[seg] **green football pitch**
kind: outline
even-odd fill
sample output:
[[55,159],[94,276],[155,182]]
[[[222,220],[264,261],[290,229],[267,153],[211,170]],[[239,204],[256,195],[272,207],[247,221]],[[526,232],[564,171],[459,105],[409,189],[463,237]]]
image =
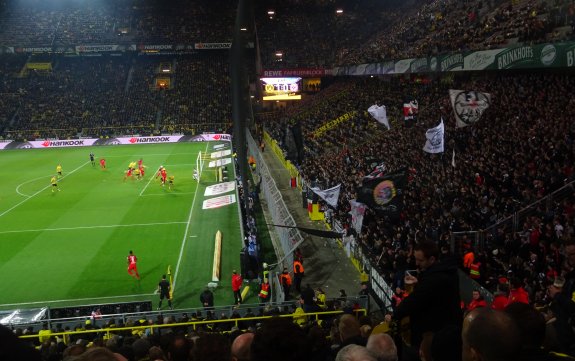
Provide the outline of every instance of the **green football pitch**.
[[[216,183],[216,172],[205,160],[200,184],[192,179],[198,152],[210,154],[216,142],[183,143],[16,150],[0,151],[0,309],[34,308],[46,306],[55,307],[152,300],[155,307],[159,297],[155,292],[161,277],[170,267],[173,279],[174,307],[181,308],[200,306],[199,295],[212,279],[215,234],[219,230],[223,233],[220,283],[214,293],[217,305],[234,303],[230,280],[232,270],[239,267],[239,253],[242,246],[238,203],[210,209],[203,209],[204,195],[205,188]],[[143,179],[123,179],[129,164],[142,158],[146,169]],[[131,249],[138,258],[138,270],[142,279],[136,280],[127,273],[127,256]],[[165,167],[169,176],[174,175],[174,188],[163,187],[155,176],[160,164]],[[58,164],[63,166],[62,176],[58,182],[59,191],[54,192],[50,182]],[[91,165],[89,152],[95,153],[96,165]],[[101,169],[98,160],[105,157],[106,169]]]

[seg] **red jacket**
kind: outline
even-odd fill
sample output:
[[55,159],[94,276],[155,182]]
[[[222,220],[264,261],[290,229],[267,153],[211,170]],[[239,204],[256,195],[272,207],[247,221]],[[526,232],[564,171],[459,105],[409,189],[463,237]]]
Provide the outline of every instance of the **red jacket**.
[[508,298],[506,295],[502,294],[499,294],[495,296],[491,305],[491,308],[497,310],[502,310],[506,307],[508,302]]
[[238,274],[234,274],[232,277],[232,290],[235,291],[239,291],[241,288],[243,281],[242,277]]
[[511,290],[509,296],[507,305],[508,305],[515,302],[519,302],[527,304],[529,304],[529,296],[527,292],[521,287],[519,287],[519,288]]
[[479,299],[477,300],[473,300],[468,304],[467,309],[468,311],[472,311],[473,309],[485,307],[488,305],[484,299]]

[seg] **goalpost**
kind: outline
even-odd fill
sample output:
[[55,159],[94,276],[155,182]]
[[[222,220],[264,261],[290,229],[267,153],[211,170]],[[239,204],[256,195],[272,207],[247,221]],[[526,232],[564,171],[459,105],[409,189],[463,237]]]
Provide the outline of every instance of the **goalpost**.
[[196,180],[199,184],[201,178],[204,162],[204,158],[202,157],[202,153],[201,150],[198,154],[196,161],[196,167],[194,171],[197,175]]

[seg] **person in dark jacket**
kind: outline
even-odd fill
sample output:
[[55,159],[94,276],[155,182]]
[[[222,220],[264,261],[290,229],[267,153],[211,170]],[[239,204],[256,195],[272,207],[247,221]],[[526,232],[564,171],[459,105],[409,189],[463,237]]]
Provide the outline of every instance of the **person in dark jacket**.
[[200,300],[205,310],[213,310],[214,304],[214,296],[212,291],[207,287],[206,287],[204,291],[200,294]]
[[431,343],[433,334],[450,325],[460,326],[462,322],[462,314],[460,306],[460,299],[457,269],[457,260],[453,258],[446,258],[439,262],[439,250],[436,242],[424,241],[415,246],[414,255],[419,272],[417,277],[409,274],[406,275],[406,283],[414,283],[415,285],[412,293],[401,302],[395,311],[394,318],[399,322],[406,317],[410,316],[411,340],[411,345],[423,355],[427,360],[431,360]]

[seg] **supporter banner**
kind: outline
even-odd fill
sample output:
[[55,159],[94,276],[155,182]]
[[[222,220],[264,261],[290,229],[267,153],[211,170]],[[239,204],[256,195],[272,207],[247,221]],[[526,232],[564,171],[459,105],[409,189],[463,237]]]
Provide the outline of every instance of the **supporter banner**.
[[387,117],[385,105],[379,106],[377,105],[378,104],[370,106],[367,110],[369,114],[381,124],[385,125],[389,131],[390,125]]
[[220,157],[231,155],[231,150],[227,149],[229,150],[225,150],[211,153],[211,158],[213,159],[218,158],[222,158]]
[[481,117],[485,111],[490,106],[491,100],[491,94],[473,91],[456,90],[450,89],[449,92],[451,102],[456,120],[456,126],[459,128],[475,124]]
[[194,48],[198,50],[205,50],[224,49],[230,49],[232,44],[230,43],[194,43]]
[[326,69],[320,68],[297,68],[293,69],[268,70],[263,70],[263,77],[320,77],[328,75]]
[[350,119],[357,114],[357,111],[354,111],[347,113],[333,120],[328,122],[314,131],[314,137],[319,137],[325,133],[327,131],[334,128],[341,123]]
[[411,120],[415,119],[418,113],[418,104],[417,100],[413,99],[412,99],[404,101],[403,107],[404,119],[405,120]]
[[363,221],[364,213],[365,215],[366,205],[353,199],[350,202],[351,209],[349,213],[351,216],[351,224],[354,229],[357,232],[358,236],[361,232]]
[[210,161],[208,165],[209,168],[217,167],[222,166],[229,164],[231,164],[231,158],[222,158],[224,159],[219,159],[214,161]]
[[320,188],[316,187],[311,187],[310,189],[320,197],[331,206],[336,209],[337,209],[338,202],[340,191],[341,183],[336,186],[325,190],[321,190]]
[[359,188],[357,201],[361,202],[381,214],[396,215],[401,211],[402,205],[402,197],[404,188],[407,182],[407,169],[403,169],[393,173],[388,173],[381,178],[377,178],[363,183],[363,186]]
[[428,129],[426,132],[426,142],[423,148],[424,151],[428,153],[440,153],[444,152],[444,123],[442,118],[439,125],[433,128]]
[[236,202],[236,198],[234,194],[231,194],[210,199],[204,200],[202,209],[210,209],[217,208],[225,206],[232,204]]
[[226,182],[213,185],[206,187],[204,194],[204,196],[209,196],[218,195],[229,192],[235,190],[235,181],[229,181],[231,182]]
[[384,162],[382,162],[375,166],[375,167],[372,172],[363,178],[362,182],[366,182],[374,179],[383,177],[384,174],[386,170],[386,166]]
[[80,45],[75,47],[77,53],[85,53],[90,52],[94,53],[101,52],[124,51],[126,47],[122,45]]

